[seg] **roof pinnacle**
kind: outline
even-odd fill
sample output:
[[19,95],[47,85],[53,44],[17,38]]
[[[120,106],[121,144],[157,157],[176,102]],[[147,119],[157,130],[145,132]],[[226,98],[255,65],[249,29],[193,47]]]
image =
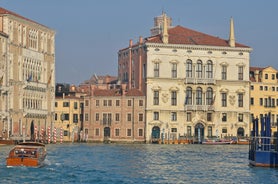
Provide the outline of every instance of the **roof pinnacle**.
[[231,16],[230,23],[230,30],[229,45],[231,47],[235,47],[235,39],[234,28],[234,24],[233,19]]

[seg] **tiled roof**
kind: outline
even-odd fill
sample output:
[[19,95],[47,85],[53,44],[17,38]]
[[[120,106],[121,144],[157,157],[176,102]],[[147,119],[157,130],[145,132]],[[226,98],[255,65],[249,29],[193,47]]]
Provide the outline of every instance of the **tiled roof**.
[[[225,40],[218,37],[213,36],[206,34],[193,30],[181,26],[178,26],[168,29],[169,40],[168,41],[169,44],[182,44],[195,45],[199,45],[218,46],[229,47],[229,43],[228,40]],[[146,42],[149,43],[162,43],[162,39],[161,35],[162,34],[146,38]],[[245,47],[250,48],[247,46],[236,42],[235,46],[238,47]]]
[[119,90],[117,89],[106,89],[108,90],[104,89],[94,89],[94,93],[93,91],[94,96],[121,96],[121,94]]
[[38,24],[42,26],[47,27],[43,25],[32,20],[22,16],[16,13],[9,10],[5,9],[1,7],[0,8],[0,15],[3,14],[7,14],[15,16],[28,21]]
[[257,71],[255,70],[261,71],[266,68],[258,67],[250,67],[250,71]]
[[144,95],[140,90],[136,89],[131,89],[127,91],[126,96],[144,96]]

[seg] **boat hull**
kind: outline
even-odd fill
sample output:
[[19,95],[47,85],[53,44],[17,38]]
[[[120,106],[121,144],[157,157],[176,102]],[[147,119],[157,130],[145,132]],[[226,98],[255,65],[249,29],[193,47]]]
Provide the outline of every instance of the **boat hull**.
[[29,158],[21,157],[23,158],[18,157],[16,158],[7,158],[6,161],[8,167],[24,166],[27,167],[42,167],[44,162],[44,159],[39,160],[35,158]]
[[44,145],[39,143],[23,143],[18,145],[17,145],[9,152],[9,156],[6,159],[6,163],[7,167],[23,166],[30,167],[40,167],[44,165],[44,161],[47,153]]

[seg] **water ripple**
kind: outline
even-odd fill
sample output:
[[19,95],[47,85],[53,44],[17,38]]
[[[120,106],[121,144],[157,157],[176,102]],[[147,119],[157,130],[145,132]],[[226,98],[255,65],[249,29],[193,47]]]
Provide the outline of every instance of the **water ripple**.
[[191,183],[275,183],[278,179],[278,174],[277,169],[269,168],[257,168],[248,166],[248,146],[240,145],[156,145],[143,145],[93,144],[59,144],[55,145],[47,145],[48,154],[45,162],[45,166],[41,168],[31,168],[21,167],[7,168],[5,165],[5,159],[11,146],[1,146],[0,159],[0,173],[1,183],[93,183],[104,184],[111,183],[115,184],[146,183],[154,184],[159,183],[173,183],[178,184]]

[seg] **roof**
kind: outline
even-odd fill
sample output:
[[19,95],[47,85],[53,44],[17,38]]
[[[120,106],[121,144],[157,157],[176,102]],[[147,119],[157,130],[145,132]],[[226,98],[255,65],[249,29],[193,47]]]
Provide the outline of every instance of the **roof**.
[[121,96],[121,94],[119,90],[117,89],[95,89],[93,93],[95,97],[96,96]]
[[144,96],[143,92],[137,89],[131,89],[127,91],[126,96]]
[[[213,36],[203,33],[187,28],[186,28],[179,25],[178,26],[168,29],[169,40],[168,41],[169,44],[178,44],[197,45],[218,46],[229,47],[229,41],[218,37]],[[146,38],[146,43],[163,43],[161,34],[158,35]],[[235,43],[235,47],[244,47],[248,48],[250,47],[239,43]]]
[[22,16],[16,13],[9,10],[5,9],[1,7],[0,8],[0,15],[5,14],[12,15],[25,20],[35,23],[42,26],[47,27],[47,26],[41,24],[32,20]]
[[[94,96],[121,96],[123,92],[121,91],[123,90],[117,89],[94,89]],[[140,90],[136,89],[130,89],[125,92],[125,96],[144,96],[144,95]]]

